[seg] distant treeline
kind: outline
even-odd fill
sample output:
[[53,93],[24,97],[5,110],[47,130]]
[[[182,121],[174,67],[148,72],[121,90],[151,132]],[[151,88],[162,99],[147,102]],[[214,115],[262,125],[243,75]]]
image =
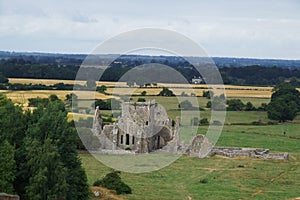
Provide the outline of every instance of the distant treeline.
[[276,85],[283,82],[288,79],[288,80],[292,81],[293,85],[299,87],[300,69],[292,69],[276,67],[266,67],[255,65],[256,66],[238,67],[225,67],[220,69],[224,83],[226,84],[241,85]]
[[[0,88],[6,90],[4,89],[13,90],[73,90],[74,86],[73,84],[69,84],[59,83],[52,85],[36,84],[26,84],[16,83],[12,84],[8,83],[6,87],[5,85],[0,86]],[[78,85],[76,85],[76,88],[84,88],[84,86]]]
[[[267,67],[256,65],[240,67],[222,67],[219,69],[222,77],[225,84],[242,85],[259,85],[264,86],[275,85],[287,80],[292,81],[293,85],[299,87],[300,85],[300,69],[292,69],[276,67]],[[33,63],[27,60],[14,58],[15,59],[0,60],[0,71],[5,77],[12,78],[25,78],[48,79],[54,79],[75,80],[79,67],[78,65],[43,64]],[[117,81],[129,70],[136,66],[143,64],[139,62],[132,63],[123,64],[117,63],[112,63],[110,67],[104,72],[100,80],[103,81]],[[162,64],[168,65],[178,71],[189,81],[194,77],[201,76],[197,70],[187,62],[182,62],[177,65],[163,62]],[[86,77],[82,77],[82,79],[88,80],[88,72]]]

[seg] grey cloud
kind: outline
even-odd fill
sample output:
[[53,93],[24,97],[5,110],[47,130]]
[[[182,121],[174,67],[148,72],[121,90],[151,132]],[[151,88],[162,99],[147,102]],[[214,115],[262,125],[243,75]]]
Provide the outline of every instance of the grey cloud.
[[[288,0],[284,1],[276,0],[263,1],[259,0],[222,0],[200,1],[192,0],[188,1],[172,0],[161,1],[155,0],[151,1],[135,0],[130,1],[116,0],[107,1],[101,0],[80,1],[62,0],[58,3],[54,1],[40,1],[29,0],[25,1],[17,0],[0,0],[0,32],[1,50],[24,50],[66,52],[77,52],[88,53],[100,42],[122,32],[144,27],[163,28],[177,31],[186,35],[195,41],[203,45],[210,55],[225,56],[254,57],[269,57],[300,58],[299,54],[300,50],[300,2],[295,0]],[[31,45],[25,41],[33,41]]]

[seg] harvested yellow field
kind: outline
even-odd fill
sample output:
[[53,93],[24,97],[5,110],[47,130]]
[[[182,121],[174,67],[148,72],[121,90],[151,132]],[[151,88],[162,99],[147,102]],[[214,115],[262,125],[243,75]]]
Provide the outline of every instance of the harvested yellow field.
[[[217,95],[221,94],[224,87],[226,96],[230,98],[240,98],[244,97],[251,98],[270,98],[271,96],[273,87],[246,86],[224,85],[210,85],[182,84],[168,84],[158,83],[156,88],[142,88],[136,87],[132,88],[128,88],[125,82],[108,82],[98,81],[97,86],[104,85],[108,87],[107,92],[111,94],[126,95],[140,95],[142,91],[146,91],[148,95],[156,95],[162,90],[161,87],[167,87],[173,91],[175,95],[180,95],[184,92],[189,95],[194,92],[198,96],[202,96],[203,91],[206,91],[211,88],[215,88],[214,93]],[[65,95],[73,91],[62,91],[42,90],[37,91],[19,91],[9,92],[5,91],[10,99],[16,100],[32,98],[37,97],[45,98],[51,94],[56,94],[59,98],[64,99]],[[27,79],[9,78],[10,83],[35,84],[53,85],[57,83],[74,84],[74,81],[70,80],[61,80],[39,79]],[[95,93],[97,99],[105,99],[113,97],[111,96],[107,96],[99,93]],[[85,84],[87,81],[76,81],[76,84]],[[118,86],[115,88],[110,88],[114,86]]]
[[272,91],[254,90],[227,90],[225,91],[226,97],[239,98],[270,98],[272,94]]
[[28,103],[28,99],[31,98],[36,98],[38,97],[43,98],[47,98],[52,94],[53,94],[57,95],[60,99],[64,100],[66,95],[71,93],[73,91],[61,91],[47,90],[43,90],[25,91],[13,91],[1,90],[0,92],[4,94],[15,103],[26,104]]
[[[131,88],[107,88],[107,92],[111,94],[130,95],[138,95],[142,93],[140,92],[146,91],[148,95],[156,95],[162,90],[161,87],[167,87],[172,90],[175,95],[180,95],[184,92],[186,94],[190,95],[193,93],[198,96],[202,96],[203,92],[213,88],[214,94],[219,95],[223,93],[225,88],[225,93],[227,97],[234,97],[238,98],[238,97],[261,98],[270,98],[271,96],[273,87],[246,86],[224,85],[225,86],[219,85],[204,85],[182,84],[164,84],[160,83],[156,86],[159,88],[137,88],[139,87]],[[125,83],[122,84],[126,85]]]
[[[254,89],[253,90],[247,89],[239,89],[229,88],[231,89],[226,88],[225,91],[225,95],[228,97],[234,97],[238,98],[239,97],[260,98],[270,98],[272,93],[272,89],[267,90],[267,89],[258,90]],[[108,87],[107,92],[111,94],[128,95],[140,95],[143,91],[147,91],[147,95],[157,95],[163,89],[159,88],[109,88]],[[175,95],[180,95],[184,92],[186,94],[191,95],[192,92],[198,96],[202,96],[203,92],[203,91],[207,91],[209,89],[186,88],[177,88],[167,87],[171,90],[172,90]],[[213,92],[217,95],[221,95],[224,91],[221,89],[217,89]]]
[[[29,98],[36,98],[38,97],[43,98],[47,98],[52,94],[53,94],[57,95],[59,99],[64,100],[66,95],[71,93],[74,91],[70,90],[36,90],[20,91],[16,91],[0,90],[0,93],[2,93],[4,94],[15,103],[17,103],[22,104],[26,106]],[[94,93],[93,93],[97,99],[107,99],[112,97],[110,96],[108,96],[101,93],[96,92]],[[77,95],[81,97],[81,99],[84,99],[85,95],[87,98],[91,95],[88,94],[91,92],[79,91],[81,92],[76,92]]]

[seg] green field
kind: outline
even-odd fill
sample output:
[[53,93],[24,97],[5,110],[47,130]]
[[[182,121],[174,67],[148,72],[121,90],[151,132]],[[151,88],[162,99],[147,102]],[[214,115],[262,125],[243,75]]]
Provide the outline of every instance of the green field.
[[[148,173],[134,174],[122,172],[121,176],[124,182],[128,184],[133,190],[133,194],[122,196],[127,199],[213,199],[289,199],[300,197],[300,120],[299,116],[291,123],[280,124],[276,125],[263,125],[257,126],[251,125],[252,122],[260,120],[266,124],[268,121],[266,112],[250,111],[252,112],[238,111],[228,111],[224,127],[221,136],[217,142],[217,146],[253,147],[262,148],[268,148],[272,152],[287,152],[291,155],[288,161],[281,161],[257,159],[238,157],[240,158],[231,158],[215,157],[202,159],[185,156],[182,156],[169,166],[159,170]],[[89,184],[103,177],[112,170],[102,164],[91,155],[87,154],[80,154],[81,158],[88,177]],[[157,98],[157,102],[163,101],[168,114],[173,118],[178,115],[180,115],[180,111],[175,109],[178,103],[176,98],[167,98],[161,99]],[[241,99],[245,102],[250,101],[257,105],[268,102],[268,99],[248,99]],[[200,118],[210,118],[210,110],[200,111]],[[198,126],[198,133],[206,134],[207,126]],[[203,104],[207,101],[205,98],[199,98],[199,102]],[[208,183],[201,183],[206,179]],[[185,111],[191,113],[196,111]],[[243,125],[233,125],[235,124],[245,124]],[[282,134],[286,131],[286,135]]]
[[[169,166],[158,171],[140,174],[122,173],[121,176],[124,182],[128,184],[133,190],[133,194],[123,196],[126,199],[186,199],[190,198],[195,199],[287,199],[299,197],[300,179],[299,180],[300,173],[299,162],[300,158],[299,154],[292,154],[289,161],[282,161],[264,160],[245,158],[236,158],[232,159],[217,157],[201,159],[183,156],[179,159]],[[88,176],[89,184],[109,173],[111,169],[103,165],[93,157],[87,154],[82,154],[81,158]],[[205,184],[200,181],[205,179],[209,182]]]

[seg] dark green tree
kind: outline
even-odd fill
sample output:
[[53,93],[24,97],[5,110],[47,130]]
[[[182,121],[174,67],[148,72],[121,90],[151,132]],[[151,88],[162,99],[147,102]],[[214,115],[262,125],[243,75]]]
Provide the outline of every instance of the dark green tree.
[[227,110],[232,111],[240,111],[244,110],[245,106],[241,100],[239,99],[229,99],[231,100],[227,100],[227,106],[228,104]]
[[297,103],[294,101],[290,100],[290,95],[283,95],[285,96],[278,97],[273,100],[268,104],[268,108],[267,110],[269,119],[277,120],[280,122],[284,122],[288,120],[292,120],[296,117],[297,113],[299,110]]
[[44,106],[44,107],[48,105],[49,101],[49,99],[47,98],[42,98],[38,97],[36,98],[29,98],[28,101],[29,102],[28,105],[30,107],[38,107],[38,105]]
[[76,94],[72,93],[68,94],[64,97],[66,97],[65,101],[66,107],[72,107],[72,105],[74,109],[75,108],[78,106],[78,96]]
[[296,116],[298,111],[299,113],[300,109],[300,94],[298,90],[293,86],[289,83],[283,83],[274,87],[273,91],[274,91],[271,98],[271,102],[269,103],[267,107],[268,117],[270,119],[277,120],[280,122],[284,122],[288,120],[293,120]]
[[26,192],[26,199],[31,200],[44,200],[62,198],[66,198],[67,194],[66,169],[61,161],[60,155],[57,148],[55,144],[52,144],[51,139],[46,139],[43,144],[36,140],[30,141],[27,146],[27,166],[28,172],[31,176],[29,179],[29,185],[25,188]]
[[56,101],[60,99],[56,96],[58,95],[52,94],[49,96],[49,100],[52,101]]
[[23,112],[21,108],[17,106],[14,105],[12,101],[8,99],[2,94],[0,94],[0,117],[1,115],[0,122],[0,143],[6,140],[17,148],[21,146],[22,146],[23,139],[25,135],[24,129],[26,129],[26,125],[25,127],[24,122]]
[[208,125],[209,123],[208,119],[206,118],[202,118],[200,121],[200,125]]
[[96,92],[97,91],[104,94],[106,93],[107,87],[105,85],[101,85],[101,86],[96,88]]
[[62,101],[52,101],[46,108],[38,108],[33,114],[32,119],[37,120],[30,128],[29,133],[30,137],[36,139],[42,143],[47,138],[53,140],[57,147],[61,160],[63,166],[66,170],[67,195],[67,199],[87,199],[89,192],[87,182],[87,178],[85,173],[81,166],[81,162],[79,159],[76,147],[77,138],[76,133],[77,135],[76,129],[70,125],[67,120],[67,113],[65,109]]
[[131,194],[132,192],[131,188],[121,180],[120,175],[119,177],[120,172],[119,171],[115,171],[108,174],[101,180],[96,181],[93,185],[96,186],[101,186],[109,189],[114,190],[118,193],[116,194]]
[[13,185],[15,179],[16,167],[16,163],[14,159],[14,151],[15,151],[13,146],[9,144],[9,143],[6,139],[4,142],[0,143],[0,191],[6,193],[11,194],[14,192]]
[[138,102],[146,102],[146,99],[144,98],[139,97],[137,101]]
[[212,101],[208,101],[206,105],[207,108],[211,108],[212,103],[210,102]]
[[5,77],[0,71],[0,84],[7,84],[9,81],[7,77]]
[[251,102],[247,102],[245,106],[245,111],[251,111],[256,110],[256,109]]
[[169,90],[167,87],[163,87],[162,91],[157,95],[160,96],[174,96],[176,95],[172,92],[174,91]]
[[214,95],[213,91],[203,91],[203,92],[202,96],[207,98],[208,99],[212,99],[210,98],[214,96]]
[[[27,121],[29,117],[28,112],[23,113],[22,109],[20,107],[16,106],[8,99],[2,94],[0,94],[0,116],[6,116],[4,117],[0,117],[0,144],[6,140],[15,148],[14,154],[14,158],[16,162],[16,172],[14,182],[14,189],[19,195],[24,193],[24,188],[27,183],[26,177],[25,179],[23,174],[28,174],[22,165],[26,162],[24,159],[25,155],[24,152],[24,144],[25,132],[27,128]],[[3,163],[1,162],[0,166]]]
[[300,87],[300,83],[299,79],[295,78],[297,77],[292,77],[290,80],[290,84],[295,87]]
[[[23,113],[22,109],[16,106],[9,100],[5,96],[0,94],[0,115],[5,117],[0,117],[0,139],[1,149],[5,146],[3,142],[7,141],[15,147],[14,156],[16,163],[16,170],[14,182],[14,190],[20,195],[22,199],[55,199],[59,197],[66,197],[66,199],[87,199],[89,195],[89,191],[87,183],[87,178],[85,173],[81,166],[76,147],[78,141],[78,137],[75,128],[67,120],[67,113],[63,102],[56,98],[52,98],[47,105],[40,105],[32,112],[27,112]],[[11,173],[5,169],[5,173]],[[1,159],[6,157],[0,156]]]
[[267,108],[268,104],[264,103],[262,103],[261,106],[258,107],[257,110],[262,111],[267,111]]

